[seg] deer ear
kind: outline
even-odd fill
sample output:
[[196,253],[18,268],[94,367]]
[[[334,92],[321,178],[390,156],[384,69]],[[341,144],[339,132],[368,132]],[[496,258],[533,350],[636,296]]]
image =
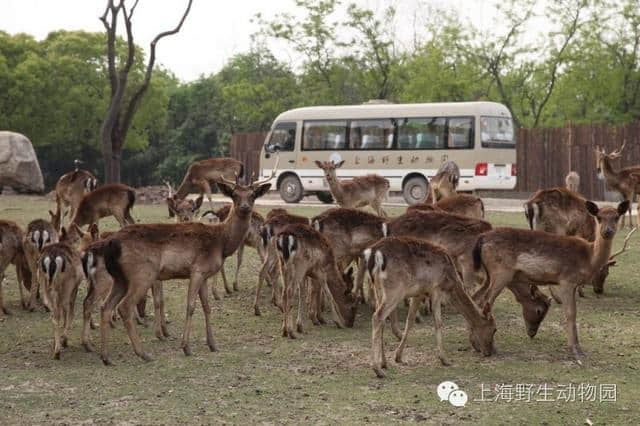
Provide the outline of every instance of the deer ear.
[[321,161],[317,160],[316,159],[315,164],[318,166],[316,167],[323,168],[324,168],[323,165],[323,163]]
[[536,294],[535,290],[536,290],[534,286],[532,285],[530,285],[529,288],[529,292],[530,298],[531,300],[535,300],[535,296]]
[[217,182],[218,186],[223,194],[228,197],[231,198],[232,198],[233,194],[233,190],[230,186],[225,183],[221,182]]
[[[59,240],[62,241],[63,241],[67,240],[68,236],[67,232],[65,227],[61,227]],[[77,230],[81,232],[78,227],[78,229]],[[79,234],[82,235],[82,234],[83,233]],[[77,228],[77,225],[76,226]]]
[[202,205],[203,201],[203,195],[200,195],[195,201],[194,207],[193,208],[193,212],[195,212],[199,210]]
[[599,210],[598,206],[594,203],[590,201],[586,200],[585,205],[589,213],[594,216],[597,216]]
[[345,162],[345,160],[343,160],[337,163],[335,163],[335,168],[339,168],[342,167]]
[[89,225],[89,230],[88,230],[91,235],[93,240],[95,240],[99,239],[99,229],[97,224],[96,223]]
[[630,205],[630,201],[629,200],[625,200],[619,204],[617,208],[617,211],[620,216],[623,216],[629,209]]
[[260,185],[254,192],[254,199],[256,199],[262,196],[268,192],[271,187],[271,183],[267,183]]

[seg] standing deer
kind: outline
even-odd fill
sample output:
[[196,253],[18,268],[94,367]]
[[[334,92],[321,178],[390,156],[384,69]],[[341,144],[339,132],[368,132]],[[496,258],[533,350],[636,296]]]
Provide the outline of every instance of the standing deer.
[[565,310],[569,349],[577,360],[583,353],[578,341],[576,321],[576,291],[578,287],[592,281],[594,277],[610,259],[611,251],[619,220],[626,212],[629,207],[629,200],[619,203],[617,209],[610,207],[599,208],[590,201],[586,201],[586,209],[597,219],[597,228],[595,242],[588,242],[580,238],[556,235],[545,232],[506,228],[498,229],[486,233],[479,238],[474,249],[474,260],[477,270],[482,266],[490,278],[480,297],[484,306],[491,306],[502,289],[509,284],[522,281],[542,285],[556,285]]
[[28,302],[24,296],[23,291],[23,285],[27,290],[31,289],[32,276],[23,252],[23,247],[24,231],[15,223],[11,221],[0,220],[0,311],[7,315],[11,314],[4,304],[2,288],[5,278],[5,272],[9,264],[14,264],[16,271],[16,275],[22,307],[28,310]]
[[472,218],[483,219],[485,215],[485,210],[483,201],[477,196],[466,194],[456,194],[450,197],[441,199],[437,202],[433,204],[427,203],[420,203],[408,206],[407,212],[418,210],[425,211],[439,210],[449,213],[456,214]]
[[197,188],[201,194],[206,194],[210,204],[213,208],[213,202],[211,196],[211,185],[216,183],[222,177],[228,180],[242,178],[244,175],[244,166],[240,161],[230,158],[212,158],[199,161],[190,164],[184,177],[173,198],[177,201],[183,200],[193,188]]
[[184,222],[193,220],[202,205],[203,197],[201,194],[196,200],[186,199],[178,200],[174,199],[173,194],[174,191],[169,182],[165,182],[165,183],[169,190],[169,194],[166,200],[168,208],[169,217],[175,217],[175,222]]
[[32,279],[28,309],[32,312],[36,307],[36,299],[39,294],[40,283],[41,281],[37,273],[38,269],[38,261],[45,246],[50,244],[54,244],[58,242],[58,232],[52,223],[41,219],[37,219],[30,222],[27,227],[27,231],[23,239],[22,245],[24,254],[31,273]]
[[[304,307],[304,284],[308,276],[313,287],[312,292],[316,297],[311,297],[315,302],[319,300],[321,290],[325,291],[330,300],[337,319],[337,326],[342,327],[352,327],[354,322],[358,304],[351,294],[352,284],[350,274],[342,275],[328,240],[320,233],[308,225],[304,224],[293,224],[285,227],[276,237],[276,246],[284,280],[284,287],[282,293],[282,305],[284,318],[282,328],[283,337],[296,338],[289,316],[290,301],[293,297],[295,289],[299,289],[299,297],[298,314],[296,324],[297,331],[301,333],[303,329],[302,314]],[[314,303],[314,311],[319,310],[319,303]]]
[[[619,170],[615,170],[612,165],[611,161],[619,158],[626,145],[626,139],[621,148],[615,150],[607,154],[604,150],[597,147],[595,148],[596,156],[596,171],[599,179],[604,179],[609,188],[619,192],[622,196],[624,200],[628,200],[633,204],[636,193],[640,193],[640,166],[635,166],[623,168]],[[629,219],[629,227],[633,228],[633,221],[631,207],[631,203],[628,211]],[[626,224],[623,216],[622,227]],[[640,204],[638,207],[638,213],[640,216]]]
[[388,180],[378,175],[373,174],[365,176],[356,177],[350,180],[339,181],[336,174],[336,169],[341,167],[344,164],[344,160],[336,164],[332,161],[327,162],[315,161],[316,164],[324,173],[332,194],[338,204],[344,208],[357,208],[369,205],[379,215],[384,217],[388,216],[382,208],[382,202],[386,199],[390,185]]
[[[233,208],[225,222],[216,226],[193,222],[170,224],[152,224],[127,226],[104,240],[90,245],[85,253],[104,258],[105,267],[113,279],[113,287],[102,309],[101,320],[102,359],[105,364],[112,364],[107,346],[108,334],[108,323],[116,306],[122,317],[135,353],[144,360],[152,359],[143,349],[133,322],[133,311],[136,304],[156,282],[174,279],[189,279],[185,325],[181,345],[185,355],[191,355],[189,339],[196,298],[198,295],[203,307],[208,347],[213,352],[216,348],[210,323],[210,309],[206,281],[220,270],[225,258],[233,254],[243,242],[251,221],[251,214],[255,200],[265,194],[272,185],[263,180],[247,186],[228,181],[222,176],[218,184],[223,194],[232,199]],[[275,175],[274,169],[267,181]]]
[[566,175],[565,180],[565,187],[570,191],[577,193],[579,192],[580,181],[580,177],[578,173],[574,171],[571,171]]
[[91,172],[85,170],[79,169],[79,161],[75,160],[76,167],[74,171],[65,174],[59,178],[56,184],[55,189],[56,211],[54,212],[49,211],[53,225],[56,230],[60,230],[62,223],[62,219],[68,215],[70,219],[73,217],[75,210],[78,206],[84,195],[96,189],[97,187],[97,180]]
[[453,260],[444,249],[422,240],[406,237],[386,237],[362,253],[373,281],[378,305],[372,319],[372,367],[377,376],[381,378],[385,377],[383,370],[387,366],[383,343],[383,332],[385,320],[405,298],[412,298],[401,342],[396,350],[395,361],[402,364],[402,353],[407,341],[407,336],[413,324],[421,300],[428,297],[432,305],[438,357],[443,365],[450,365],[443,348],[442,333],[441,304],[447,296],[456,309],[463,315],[469,327],[469,338],[473,348],[488,357],[495,352],[493,341],[496,330],[495,320],[487,305],[482,312],[466,293]]

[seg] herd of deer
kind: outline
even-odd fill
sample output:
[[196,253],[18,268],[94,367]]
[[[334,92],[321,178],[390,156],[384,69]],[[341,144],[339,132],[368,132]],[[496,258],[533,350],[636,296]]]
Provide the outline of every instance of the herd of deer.
[[[486,356],[494,353],[495,320],[491,306],[504,288],[508,288],[521,306],[528,336],[534,337],[553,300],[537,287],[547,285],[554,299],[565,308],[569,349],[579,362],[581,354],[576,325],[576,293],[589,282],[600,294],[610,266],[615,264],[614,258],[625,250],[632,231],[627,235],[622,249],[612,254],[612,243],[621,217],[630,209],[630,202],[640,189],[640,167],[616,170],[610,165],[624,147],[609,154],[597,149],[597,171],[626,198],[616,207],[599,207],[578,195],[575,172],[567,176],[567,188],[540,189],[525,204],[525,213],[531,230],[495,228],[484,219],[484,204],[477,196],[456,193],[459,171],[454,163],[446,162],[430,183],[431,192],[425,202],[410,206],[403,215],[390,219],[381,207],[390,186],[386,179],[373,175],[341,182],[335,172],[343,163],[318,162],[340,208],[331,208],[310,219],[276,207],[265,218],[253,211],[254,201],[269,191],[278,163],[268,178],[247,185],[240,183],[244,165],[232,159],[211,159],[191,164],[178,191],[169,186],[168,209],[176,224],[136,224],[130,213],[136,197],[133,189],[117,183],[97,187],[94,175],[78,168],[60,178],[55,189],[57,208],[50,221],[34,219],[24,231],[11,221],[0,221],[0,286],[8,264],[14,264],[23,308],[34,311],[40,296],[54,323],[54,358],[59,359],[62,347],[66,347],[78,289],[83,279],[89,283],[83,305],[82,345],[92,352],[90,338],[92,312],[100,305],[101,359],[111,365],[107,334],[119,314],[136,354],[145,360],[151,359],[140,343],[134,320],[143,321],[148,290],[153,296],[155,335],[163,341],[168,335],[161,282],[174,279],[188,279],[187,308],[181,347],[190,356],[190,330],[197,297],[203,308],[208,348],[217,350],[210,322],[207,280],[221,272],[227,294],[237,289],[244,245],[255,248],[262,262],[255,293],[254,312],[260,316],[260,291],[265,280],[273,288],[272,301],[283,312],[282,335],[294,338],[302,332],[305,308],[314,325],[324,324],[323,312],[326,300],[333,309],[338,327],[353,327],[359,303],[372,305],[372,368],[382,378],[386,364],[382,334],[387,318],[399,343],[394,359],[400,364],[409,331],[422,312],[432,311],[438,357],[444,366],[449,364],[442,343],[441,303],[448,301],[467,321],[471,346]],[[197,216],[205,193],[211,202],[211,185],[216,185],[233,203]],[[223,266],[225,259],[237,252],[239,256],[232,287],[227,281]],[[112,215],[122,227],[119,231],[99,233],[98,220]],[[403,333],[397,328],[397,307],[407,300],[410,304]],[[295,327],[290,317],[291,301],[298,292],[298,309]],[[195,187],[202,194],[194,202],[186,197]],[[376,215],[356,208],[370,205]],[[0,287],[0,308],[8,314],[4,304]],[[61,224],[68,215],[67,227]]]

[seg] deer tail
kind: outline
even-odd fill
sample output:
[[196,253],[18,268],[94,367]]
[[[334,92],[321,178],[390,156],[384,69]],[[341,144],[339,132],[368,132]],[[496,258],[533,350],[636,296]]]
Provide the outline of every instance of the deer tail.
[[537,221],[539,220],[540,212],[540,206],[535,202],[530,201],[524,204],[525,213],[530,229],[534,231]]
[[482,257],[481,253],[483,244],[484,244],[483,238],[482,234],[477,240],[472,252],[473,262],[474,266],[474,270],[479,271],[482,265]]
[[122,252],[121,243],[117,240],[110,240],[106,245],[103,250],[102,254],[104,257],[105,266],[108,273],[112,276],[115,281],[122,283],[126,283],[126,278],[124,273],[119,262]]

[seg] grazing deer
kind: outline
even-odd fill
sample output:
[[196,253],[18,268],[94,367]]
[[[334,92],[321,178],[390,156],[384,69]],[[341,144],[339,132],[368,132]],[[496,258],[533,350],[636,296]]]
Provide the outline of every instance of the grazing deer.
[[23,308],[28,310],[28,302],[24,296],[23,291],[23,285],[27,290],[31,289],[32,278],[31,273],[24,255],[23,248],[24,231],[15,223],[11,221],[0,220],[0,311],[7,315],[12,314],[4,305],[2,288],[5,278],[5,272],[10,263],[15,265],[17,282],[19,288],[21,303]]
[[450,365],[445,354],[442,343],[442,332],[441,305],[447,296],[456,309],[463,315],[469,327],[469,339],[474,349],[487,356],[494,353],[493,339],[496,331],[495,320],[489,309],[489,304],[482,312],[465,291],[453,260],[446,250],[423,240],[406,237],[386,237],[364,251],[363,255],[374,284],[377,306],[372,318],[372,368],[378,377],[383,378],[385,374],[382,369],[386,367],[383,343],[383,331],[385,320],[405,298],[412,298],[403,335],[395,356],[396,362],[402,363],[402,353],[407,341],[407,336],[414,322],[420,301],[425,298],[430,298],[433,312],[438,357],[443,365]]
[[[296,324],[297,331],[301,333],[303,329],[302,314],[304,307],[303,299],[304,295],[304,284],[308,276],[313,287],[312,293],[319,296],[313,300],[318,300],[320,293],[323,289],[330,300],[337,319],[337,326],[342,327],[352,327],[354,322],[358,304],[351,294],[352,285],[350,272],[344,276],[340,271],[331,247],[327,239],[320,233],[308,225],[304,224],[293,224],[285,227],[276,237],[276,246],[284,280],[284,287],[282,293],[282,305],[284,318],[282,328],[283,337],[296,338],[289,316],[290,306],[290,301],[293,297],[295,289],[299,289],[299,297],[298,314]],[[317,303],[315,309],[318,309]]]
[[380,176],[373,174],[365,176],[356,177],[350,180],[339,181],[336,174],[336,169],[341,167],[344,163],[344,160],[336,164],[332,161],[327,162],[315,161],[316,165],[323,170],[326,179],[330,188],[332,194],[338,204],[344,208],[354,208],[363,207],[368,205],[375,210],[377,214],[383,217],[387,216],[385,212],[382,208],[382,202],[387,196],[390,185],[388,180]]
[[75,302],[79,285],[84,278],[80,254],[69,244],[65,228],[61,228],[60,242],[49,244],[43,247],[38,263],[38,281],[43,281],[43,292],[45,305],[49,308],[54,326],[54,335],[53,358],[59,360],[62,347],[67,347],[68,333],[73,320]]
[[184,199],[195,186],[200,192],[200,194],[206,194],[209,202],[213,207],[211,195],[211,185],[216,183],[222,177],[228,180],[242,178],[244,175],[244,166],[240,161],[230,158],[212,158],[194,162],[190,164],[180,186],[174,196],[175,201],[179,201]]
[[443,198],[434,204],[424,203],[420,203],[408,206],[407,212],[418,210],[425,211],[440,210],[445,212],[478,219],[483,219],[485,215],[485,210],[483,201],[477,196],[466,194],[456,194],[448,198]]
[[566,175],[565,180],[565,187],[570,191],[577,193],[579,192],[580,181],[580,177],[578,173],[574,171],[571,171]]
[[578,341],[576,322],[576,291],[578,287],[592,281],[594,277],[610,259],[612,245],[620,217],[624,215],[629,207],[629,200],[619,203],[618,208],[606,207],[599,209],[596,204],[586,200],[586,208],[597,219],[597,228],[595,242],[588,242],[580,238],[556,235],[545,232],[505,228],[493,230],[480,236],[474,249],[474,259],[477,270],[483,266],[489,278],[480,298],[483,302],[483,306],[491,306],[502,289],[511,283],[523,281],[540,285],[554,285],[558,287],[559,296],[565,309],[569,349],[577,360],[583,354]]
[[[310,224],[309,218],[302,216],[289,214],[285,209],[273,209],[267,215],[267,219],[262,227],[261,234],[265,255],[261,268],[259,272],[254,301],[254,312],[256,316],[260,316],[259,302],[261,289],[265,280],[272,284],[272,303],[277,306],[282,306],[279,297],[278,280],[280,273],[275,237],[288,225],[293,224]],[[318,322],[323,322],[320,318],[316,318]]]
[[[623,168],[619,170],[615,170],[612,165],[611,161],[619,158],[626,145],[626,139],[621,148],[615,150],[607,154],[604,150],[597,147],[595,148],[596,156],[596,169],[599,179],[604,179],[609,188],[619,192],[622,196],[624,200],[628,200],[633,204],[636,193],[640,193],[640,166],[635,166]],[[628,211],[629,217],[629,227],[633,228],[633,221],[631,208],[631,204]],[[640,204],[637,209],[640,218]],[[622,227],[626,224],[623,216]]]
[[59,178],[56,184],[55,189],[56,211],[54,212],[49,211],[54,228],[59,231],[62,224],[62,219],[68,215],[72,218],[77,207],[85,194],[89,193],[97,188],[97,180],[91,172],[85,170],[79,169],[79,160],[74,161],[76,167],[74,171],[65,174]]
[[203,197],[201,194],[196,200],[185,199],[179,200],[173,199],[173,189],[169,182],[165,182],[169,190],[169,194],[166,200],[168,208],[169,217],[175,217],[175,222],[184,222],[193,220],[202,205]]
[[[473,250],[478,239],[483,233],[491,231],[492,225],[485,221],[436,211],[412,211],[396,218],[389,223],[389,235],[393,236],[412,237],[420,239],[444,248],[455,261],[467,291],[471,291],[475,285],[482,277],[478,276],[474,266]],[[522,283],[516,283],[508,287],[522,307],[522,313],[528,336],[534,337],[550,306],[550,299],[536,288]],[[392,322],[392,332],[397,333]]]
[[102,218],[110,216],[114,216],[121,227],[136,223],[129,212],[135,203],[135,190],[128,186],[121,184],[107,184],[85,195],[78,206],[71,221],[71,225],[68,232],[70,241],[74,242],[81,237],[76,230],[85,225],[96,223]]
[[[112,364],[107,345],[108,334],[107,325],[116,306],[125,325],[135,353],[144,360],[149,360],[150,356],[143,349],[133,322],[133,311],[135,306],[156,282],[174,279],[189,279],[186,316],[181,346],[186,356],[191,354],[189,339],[196,298],[199,296],[203,309],[206,327],[207,343],[212,352],[216,349],[209,318],[210,312],[206,281],[220,270],[225,258],[233,254],[243,242],[251,221],[251,214],[255,200],[265,194],[272,185],[263,180],[247,186],[228,181],[223,176],[218,183],[222,193],[233,200],[233,208],[223,224],[210,225],[194,222],[171,224],[160,224],[132,225],[124,228],[104,240],[90,245],[86,251],[87,255],[103,257],[107,272],[113,277],[113,285],[110,294],[102,308],[101,320],[102,359],[105,364]],[[267,180],[273,179],[275,170]]]
[[36,307],[36,299],[39,294],[40,280],[37,273],[38,269],[38,261],[45,246],[50,244],[54,244],[58,242],[58,232],[52,223],[41,219],[37,219],[30,222],[27,227],[27,231],[23,239],[22,245],[24,254],[31,273],[32,279],[28,309],[32,312]]

